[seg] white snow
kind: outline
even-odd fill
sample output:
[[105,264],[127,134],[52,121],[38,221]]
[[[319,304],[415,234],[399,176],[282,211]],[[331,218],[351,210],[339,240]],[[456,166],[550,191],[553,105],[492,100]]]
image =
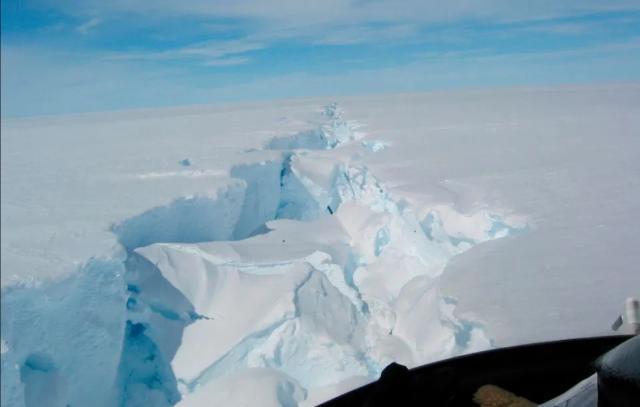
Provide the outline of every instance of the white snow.
[[371,380],[392,360],[411,366],[495,346],[565,337],[604,334],[626,297],[640,292],[639,258],[634,246],[640,206],[640,85],[573,87],[342,98],[340,106],[317,100],[11,120],[2,121],[2,406],[37,406],[48,396],[52,405],[205,405],[216,404],[313,405]]

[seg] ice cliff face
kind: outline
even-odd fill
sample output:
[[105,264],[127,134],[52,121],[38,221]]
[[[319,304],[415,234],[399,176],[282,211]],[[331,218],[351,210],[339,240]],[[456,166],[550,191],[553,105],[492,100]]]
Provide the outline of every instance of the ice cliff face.
[[19,406],[116,405],[118,398],[118,390],[114,383],[120,363],[118,355],[123,349],[122,331],[126,323],[125,304],[127,300],[124,279],[125,270],[121,260],[92,259],[87,262],[73,277],[38,287],[13,287],[2,292],[2,336],[7,348],[2,354],[2,406]]
[[123,248],[118,258],[89,260],[72,278],[36,288],[13,288],[3,293],[3,312],[12,313],[12,319],[2,318],[2,406],[71,405],[208,405],[215,402],[230,404],[259,397],[264,405],[294,405],[317,402],[331,395],[333,385],[374,380],[388,363],[395,361],[411,366],[489,347],[489,336],[478,323],[455,316],[455,302],[439,294],[438,279],[450,258],[481,242],[518,233],[526,228],[488,210],[464,215],[447,206],[437,206],[420,217],[405,200],[392,196],[367,167],[326,151],[353,144],[371,154],[386,146],[381,142],[354,143],[363,137],[356,122],[346,121],[336,104],[324,110],[325,122],[314,130],[271,140],[265,148],[283,151],[280,159],[237,166],[230,172],[234,182],[214,196],[185,197],[112,226]]

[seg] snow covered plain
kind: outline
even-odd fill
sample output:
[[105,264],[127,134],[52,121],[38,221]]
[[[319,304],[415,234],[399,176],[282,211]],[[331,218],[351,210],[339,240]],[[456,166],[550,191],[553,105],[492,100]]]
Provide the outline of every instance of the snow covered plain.
[[340,98],[340,107],[317,100],[3,120],[2,131],[2,406],[165,405],[312,405],[373,379],[391,360],[412,366],[490,347],[565,337],[605,334],[627,296],[640,293],[640,255],[637,249],[640,202],[640,85],[619,85],[460,92]]

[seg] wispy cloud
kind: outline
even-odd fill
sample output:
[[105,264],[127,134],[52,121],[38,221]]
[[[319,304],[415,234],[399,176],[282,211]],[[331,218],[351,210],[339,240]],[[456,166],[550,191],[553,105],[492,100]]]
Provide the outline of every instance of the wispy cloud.
[[[216,1],[200,0],[182,1],[166,0],[146,1],[124,0],[109,1],[97,0],[40,0],[49,3],[50,7],[75,16],[90,15],[132,15],[134,19],[154,20],[160,23],[165,20],[179,18],[192,18],[200,24],[218,25],[221,18],[243,22],[252,35],[261,38],[281,38],[285,36],[308,39],[313,43],[326,43],[331,44],[376,41],[377,35],[358,35],[359,31],[375,34],[374,30],[366,30],[373,24],[386,24],[390,35],[395,30],[403,31],[415,26],[476,20],[497,22],[538,20],[621,10],[640,11],[640,3],[636,0],[577,0],[555,1],[549,0],[530,2],[525,5],[511,0],[461,1],[443,2],[439,0],[387,0],[365,1],[343,0],[310,1],[288,0],[222,0]],[[566,25],[557,29],[571,29],[576,28]],[[343,33],[344,39],[340,38],[334,31]]]
[[233,40],[234,41],[219,42],[213,41],[182,48],[175,51],[178,54],[182,55],[195,56],[205,58],[218,58],[230,55],[235,55],[257,50],[264,48],[264,45],[260,43],[251,41]]
[[220,0],[216,1],[200,0],[181,1],[167,0],[158,0],[151,2],[128,0],[119,0],[107,2],[100,0],[44,0],[51,6],[71,13],[122,12],[175,16],[180,15],[214,16],[236,18],[249,18],[259,20],[282,21],[295,19],[304,24],[313,24],[319,22],[332,22],[435,21],[450,21],[462,18],[490,18],[502,20],[551,18],[583,13],[624,10],[640,10],[637,0],[575,0],[555,1],[547,0],[530,2],[525,5],[511,0],[488,0],[480,2],[468,1],[452,1],[445,3],[439,0],[378,0],[374,1],[328,0],[320,2],[311,2],[295,0]]
[[529,50],[525,50],[517,52],[506,52],[494,49],[486,48],[474,49],[455,51],[445,51],[441,52],[433,51],[420,52],[413,54],[417,61],[435,61],[439,62],[455,60],[465,60],[469,62],[476,61],[474,62],[489,60],[527,60],[559,58],[604,55],[610,53],[622,53],[630,51],[635,52],[640,51],[640,36],[623,41],[609,42],[592,45],[551,50],[541,50],[535,51]]
[[420,30],[420,26],[413,24],[394,24],[386,26],[371,26],[339,27],[324,34],[318,34],[316,39],[312,41],[314,44],[323,45],[348,45],[387,41],[392,41],[404,39],[415,36]]
[[76,27],[76,31],[81,34],[85,34],[89,33],[89,31],[100,25],[102,21],[101,18],[97,17],[93,17]]
[[38,112],[111,108],[213,102],[228,100],[388,91],[426,90],[446,86],[484,86],[507,83],[524,84],[575,80],[578,71],[582,78],[597,80],[640,78],[638,66],[640,59],[640,2],[636,0],[543,0],[525,3],[511,0],[462,1],[418,0],[328,0],[311,2],[296,0],[112,0],[23,0],[10,7],[3,4],[2,45],[2,112]]
[[229,58],[224,58],[214,59],[208,60],[203,63],[206,66],[220,67],[227,66],[243,65],[249,63],[253,60],[248,57],[231,57]]
[[266,46],[259,42],[239,40],[231,40],[229,41],[212,41],[160,51],[148,52],[138,52],[134,51],[113,53],[106,56],[105,59],[114,60],[169,60],[194,59],[207,66],[224,66],[244,64],[251,61],[250,57],[240,55],[253,51],[262,49]]

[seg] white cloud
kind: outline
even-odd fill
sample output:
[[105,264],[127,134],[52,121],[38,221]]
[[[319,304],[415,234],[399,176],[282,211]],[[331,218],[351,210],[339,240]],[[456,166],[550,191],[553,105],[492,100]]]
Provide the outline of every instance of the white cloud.
[[215,24],[222,19],[242,20],[245,26],[255,38],[270,39],[283,37],[309,39],[313,42],[343,43],[332,31],[341,31],[352,34],[354,42],[363,42],[368,38],[356,34],[372,25],[385,24],[394,27],[406,27],[477,19],[497,22],[535,20],[571,16],[597,12],[623,10],[640,10],[640,2],[636,0],[564,0],[539,0],[532,2],[505,0],[453,0],[444,2],[440,0],[335,0],[313,1],[287,0],[190,0],[186,1],[164,0],[147,1],[131,0],[40,0],[71,15],[105,15],[110,13],[129,14],[148,20],[156,20],[192,17],[204,25],[208,23]]
[[240,40],[234,40],[232,41],[226,41],[222,42],[218,41],[213,41],[197,44],[191,46],[178,49],[175,51],[177,54],[200,57],[211,58],[218,58],[230,55],[240,54],[264,48],[263,44],[257,42]]
[[207,66],[232,66],[246,64],[252,61],[247,57],[232,57],[230,58],[216,59],[206,60],[203,64]]
[[[368,66],[329,74],[319,74],[304,72],[259,76],[240,81],[229,80],[230,76],[213,70],[206,75],[194,76],[184,67],[177,68],[160,63],[151,70],[146,65],[126,60],[114,61],[68,53],[60,54],[45,48],[26,48],[2,47],[2,67],[2,115],[46,114],[205,103],[316,96],[332,96],[386,92],[415,92],[428,90],[454,88],[610,81],[635,81],[640,70],[640,38],[626,42],[606,44],[589,48],[550,52],[493,55],[480,52],[450,53],[443,58],[434,53],[412,63],[386,68]],[[228,57],[213,61],[213,65],[243,63],[242,57]],[[572,58],[561,59],[564,55]]]
[[538,0],[534,2],[528,2],[508,0],[453,0],[445,2],[438,0],[335,0],[313,1],[287,0],[188,0],[184,1],[166,0],[147,1],[131,0],[115,0],[107,2],[100,0],[49,0],[51,5],[63,8],[68,12],[100,10],[104,12],[114,11],[174,16],[181,15],[209,16],[239,18],[249,18],[261,20],[298,22],[304,24],[323,22],[345,22],[420,21],[424,22],[449,21],[464,18],[535,19],[546,17],[570,15],[580,13],[618,10],[625,9],[640,9],[640,5],[637,0],[567,0],[563,1],[551,0]]
[[325,34],[319,33],[313,43],[323,45],[344,45],[377,42],[387,42],[407,38],[416,35],[419,31],[419,26],[414,24],[396,24],[387,26],[372,26],[339,27],[332,30]]
[[104,59],[109,60],[176,60],[188,58],[202,61],[204,65],[213,66],[223,66],[244,64],[250,62],[250,58],[241,55],[251,51],[259,50],[265,47],[263,43],[247,40],[231,40],[229,41],[211,41],[193,44],[185,47],[176,48],[157,52],[120,52],[107,55]]
[[[204,31],[213,38],[231,32],[243,34],[241,39],[205,41],[159,51],[130,51],[107,54],[98,50],[83,49],[65,55],[35,40],[33,49],[13,49],[2,43],[2,78],[3,114],[13,114],[91,110],[145,106],[298,96],[318,94],[414,90],[422,90],[447,86],[476,86],[480,84],[525,83],[570,80],[580,77],[596,79],[637,78],[639,58],[637,39],[628,43],[604,45],[600,47],[535,53],[523,46],[522,53],[501,54],[489,49],[477,49],[486,46],[480,40],[468,41],[475,33],[461,24],[445,24],[474,18],[487,22],[525,20],[537,20],[530,23],[510,25],[510,30],[530,26],[568,33],[594,29],[543,19],[618,8],[640,9],[639,1],[612,0],[608,2],[540,0],[526,4],[503,0],[441,2],[433,0],[327,0],[323,2],[242,0],[190,1],[185,2],[122,0],[107,2],[92,0],[56,0],[56,9],[74,16],[73,21],[85,21],[74,29],[79,33],[91,33],[98,25],[116,21],[145,29],[160,26],[167,22],[199,25],[198,36]],[[255,52],[279,41],[293,40],[298,43],[334,45],[389,42],[402,39],[403,44],[415,38],[423,40],[425,52],[429,44],[448,45],[455,44],[458,50],[474,45],[474,50],[443,53],[427,52],[415,57],[413,64],[387,69],[360,63],[344,63],[345,70],[338,73],[304,74],[304,67],[298,66],[280,75],[264,73],[238,82],[228,71],[214,69],[251,63]],[[162,32],[174,39],[184,39],[179,32]],[[425,27],[433,23],[438,27],[423,34]],[[194,66],[210,66],[210,70],[194,69]],[[559,58],[572,55],[570,62]],[[175,65],[165,61],[186,61]]]
[[85,22],[76,27],[76,31],[83,35],[88,33],[91,30],[101,24],[102,20],[98,17],[94,17],[92,18],[91,18]]
[[640,37],[636,37],[625,41],[611,42],[593,45],[553,50],[512,52],[500,52],[493,49],[475,49],[460,51],[430,52],[424,52],[413,54],[417,61],[438,61],[438,62],[455,60],[478,61],[489,61],[507,60],[511,62],[517,61],[538,60],[543,59],[548,61],[553,58],[579,57],[603,55],[611,53],[624,54],[628,52],[636,52],[640,50]]

